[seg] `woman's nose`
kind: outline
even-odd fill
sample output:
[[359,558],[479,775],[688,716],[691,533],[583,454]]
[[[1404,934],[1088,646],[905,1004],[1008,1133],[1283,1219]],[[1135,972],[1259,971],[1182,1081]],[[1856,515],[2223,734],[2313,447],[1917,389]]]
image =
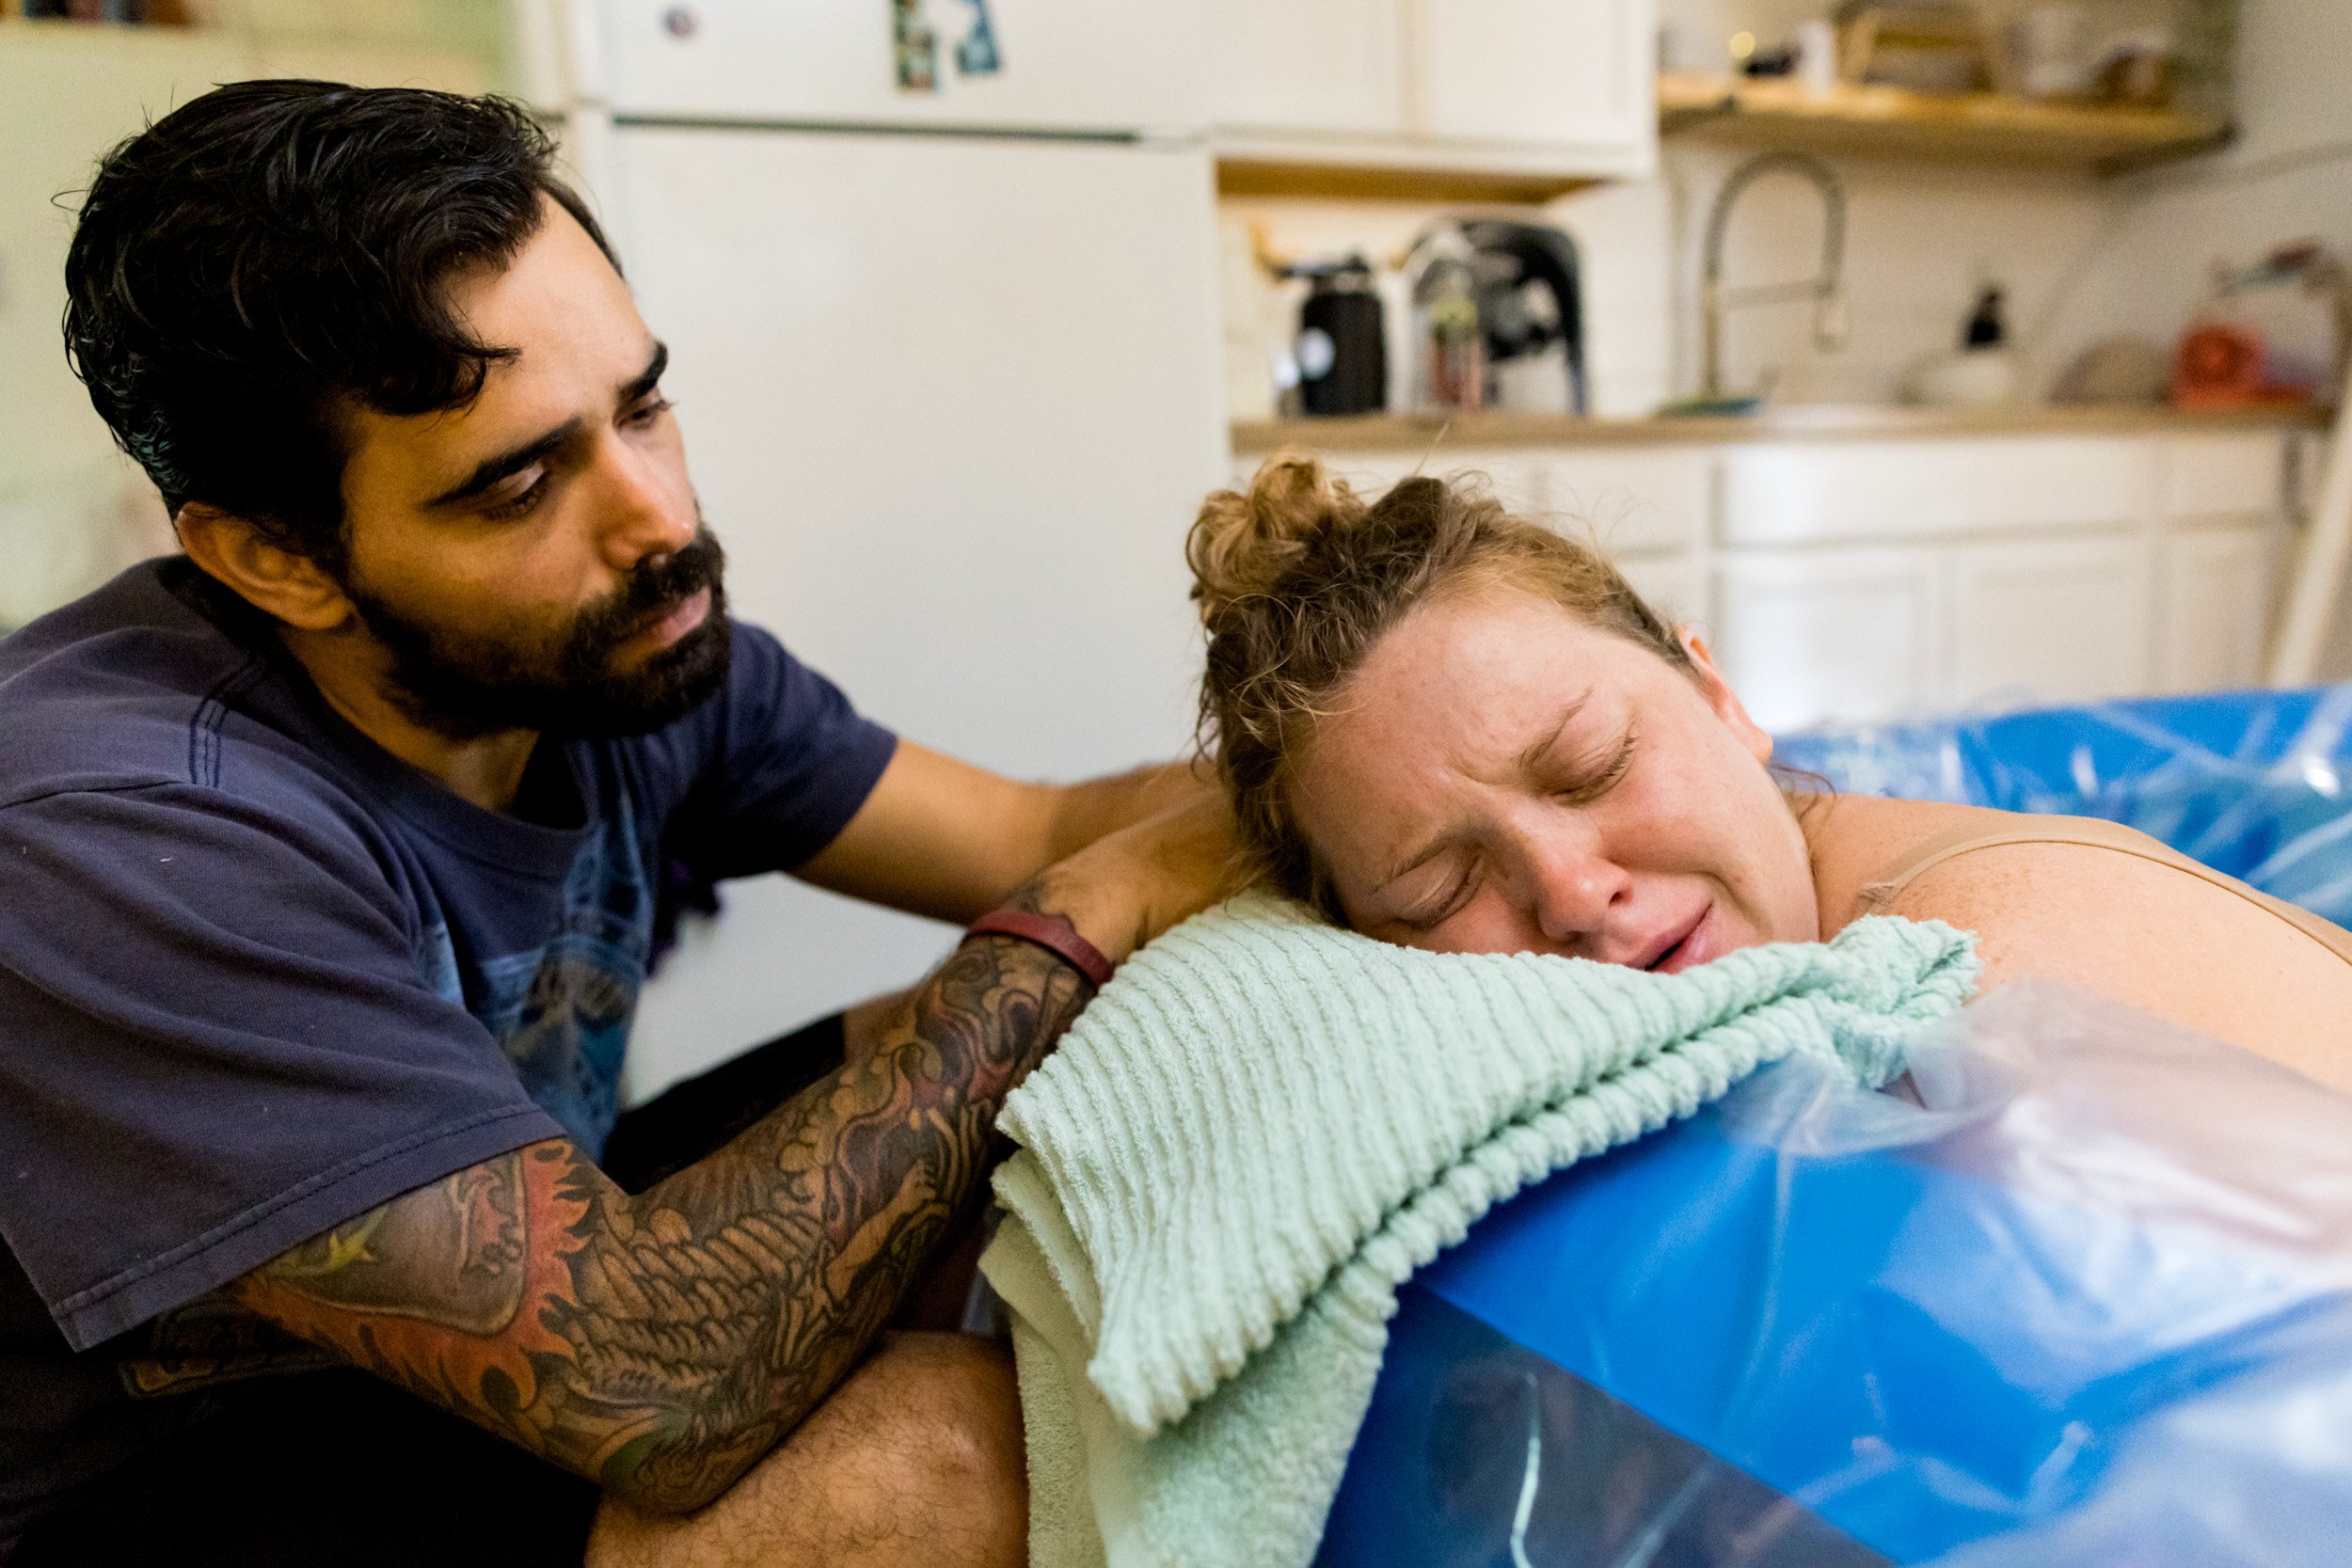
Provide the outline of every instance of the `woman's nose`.
[[1576,849],[1553,849],[1536,859],[1534,865],[1534,913],[1547,939],[1558,944],[1595,948],[1608,925],[1611,909],[1629,889],[1630,876],[1613,862],[1596,853]]

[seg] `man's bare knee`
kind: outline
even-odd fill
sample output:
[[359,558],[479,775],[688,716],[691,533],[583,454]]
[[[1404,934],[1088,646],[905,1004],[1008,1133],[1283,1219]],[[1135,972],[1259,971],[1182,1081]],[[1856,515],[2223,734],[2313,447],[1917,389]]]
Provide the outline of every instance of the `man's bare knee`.
[[787,1568],[800,1563],[939,1568],[1009,1568],[1026,1560],[1026,1487],[1018,1401],[1009,1354],[994,1343],[964,1336],[908,1334],[887,1339],[802,1427],[707,1509],[686,1518],[662,1520],[608,1502],[590,1545],[589,1568],[668,1568],[672,1564]]

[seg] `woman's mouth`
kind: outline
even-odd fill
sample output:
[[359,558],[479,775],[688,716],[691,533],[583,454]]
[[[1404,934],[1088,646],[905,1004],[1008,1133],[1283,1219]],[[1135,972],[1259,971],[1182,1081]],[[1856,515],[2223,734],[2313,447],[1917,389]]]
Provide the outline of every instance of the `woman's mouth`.
[[1684,926],[1675,932],[1648,961],[1641,966],[1653,973],[1676,974],[1717,957],[1710,926],[1714,905],[1709,901]]

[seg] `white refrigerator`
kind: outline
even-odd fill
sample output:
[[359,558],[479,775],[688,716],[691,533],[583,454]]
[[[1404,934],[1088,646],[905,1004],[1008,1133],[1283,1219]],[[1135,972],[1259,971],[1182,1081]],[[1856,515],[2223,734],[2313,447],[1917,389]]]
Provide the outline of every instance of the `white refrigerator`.
[[[558,0],[524,40],[535,94],[561,112],[567,156],[607,220],[646,321],[673,350],[670,379],[706,518],[728,546],[733,606],[842,684],[860,707],[901,734],[1014,776],[1063,781],[1177,754],[1188,742],[1198,645],[1181,552],[1185,527],[1225,466],[1212,167],[1198,131],[1198,26],[1190,0]],[[637,1098],[799,1022],[918,976],[954,940],[948,927],[870,910],[779,877],[729,884],[722,917],[695,928],[645,990],[632,1047],[628,1091]]]

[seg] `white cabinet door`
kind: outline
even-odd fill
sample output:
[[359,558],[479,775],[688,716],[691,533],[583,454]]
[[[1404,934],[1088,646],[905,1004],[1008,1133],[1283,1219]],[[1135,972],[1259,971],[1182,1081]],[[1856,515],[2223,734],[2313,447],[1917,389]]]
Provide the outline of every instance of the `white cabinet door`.
[[1735,448],[1724,456],[1724,538],[1733,544],[1777,544],[1838,539],[1898,539],[2010,531],[2115,527],[2137,522],[2149,513],[2153,448],[2146,441],[2107,437],[2019,436],[1983,439],[1796,443]]
[[1937,553],[1922,549],[1886,548],[1719,556],[1715,578],[1713,646],[1727,678],[1755,719],[1769,730],[1787,731],[1827,721],[1864,721],[1924,711],[1944,697],[1938,656]]
[[1217,126],[1241,130],[1392,135],[1404,130],[1401,70],[1403,48],[1401,0],[1206,0],[1210,115]]
[[2169,518],[2201,518],[2277,515],[2284,502],[2286,483],[2286,436],[2270,433],[2176,437],[2163,443],[2162,512]]
[[2171,535],[2164,545],[2162,594],[2157,649],[2158,676],[2164,689],[2188,691],[2250,687],[2260,679],[2276,579],[2272,529],[2258,525],[2185,530]]
[[1442,140],[1581,146],[1643,144],[1653,135],[1655,107],[1650,71],[1655,11],[1647,0],[1416,0],[1411,86],[1418,131]]
[[1953,698],[1963,705],[2034,701],[2074,702],[2145,692],[2150,689],[2150,566],[2146,546],[2138,537],[1970,546],[1953,552]]
[[1708,631],[1704,587],[1695,561],[1688,554],[1624,556],[1615,559],[1614,564],[1642,599],[1672,626],[1690,624],[1704,634]]
[[1539,457],[1542,500],[1553,523],[1587,530],[1603,547],[1619,556],[1693,547],[1707,527],[1713,509],[1714,455],[1705,448],[1669,448],[1565,449],[1544,453]]

